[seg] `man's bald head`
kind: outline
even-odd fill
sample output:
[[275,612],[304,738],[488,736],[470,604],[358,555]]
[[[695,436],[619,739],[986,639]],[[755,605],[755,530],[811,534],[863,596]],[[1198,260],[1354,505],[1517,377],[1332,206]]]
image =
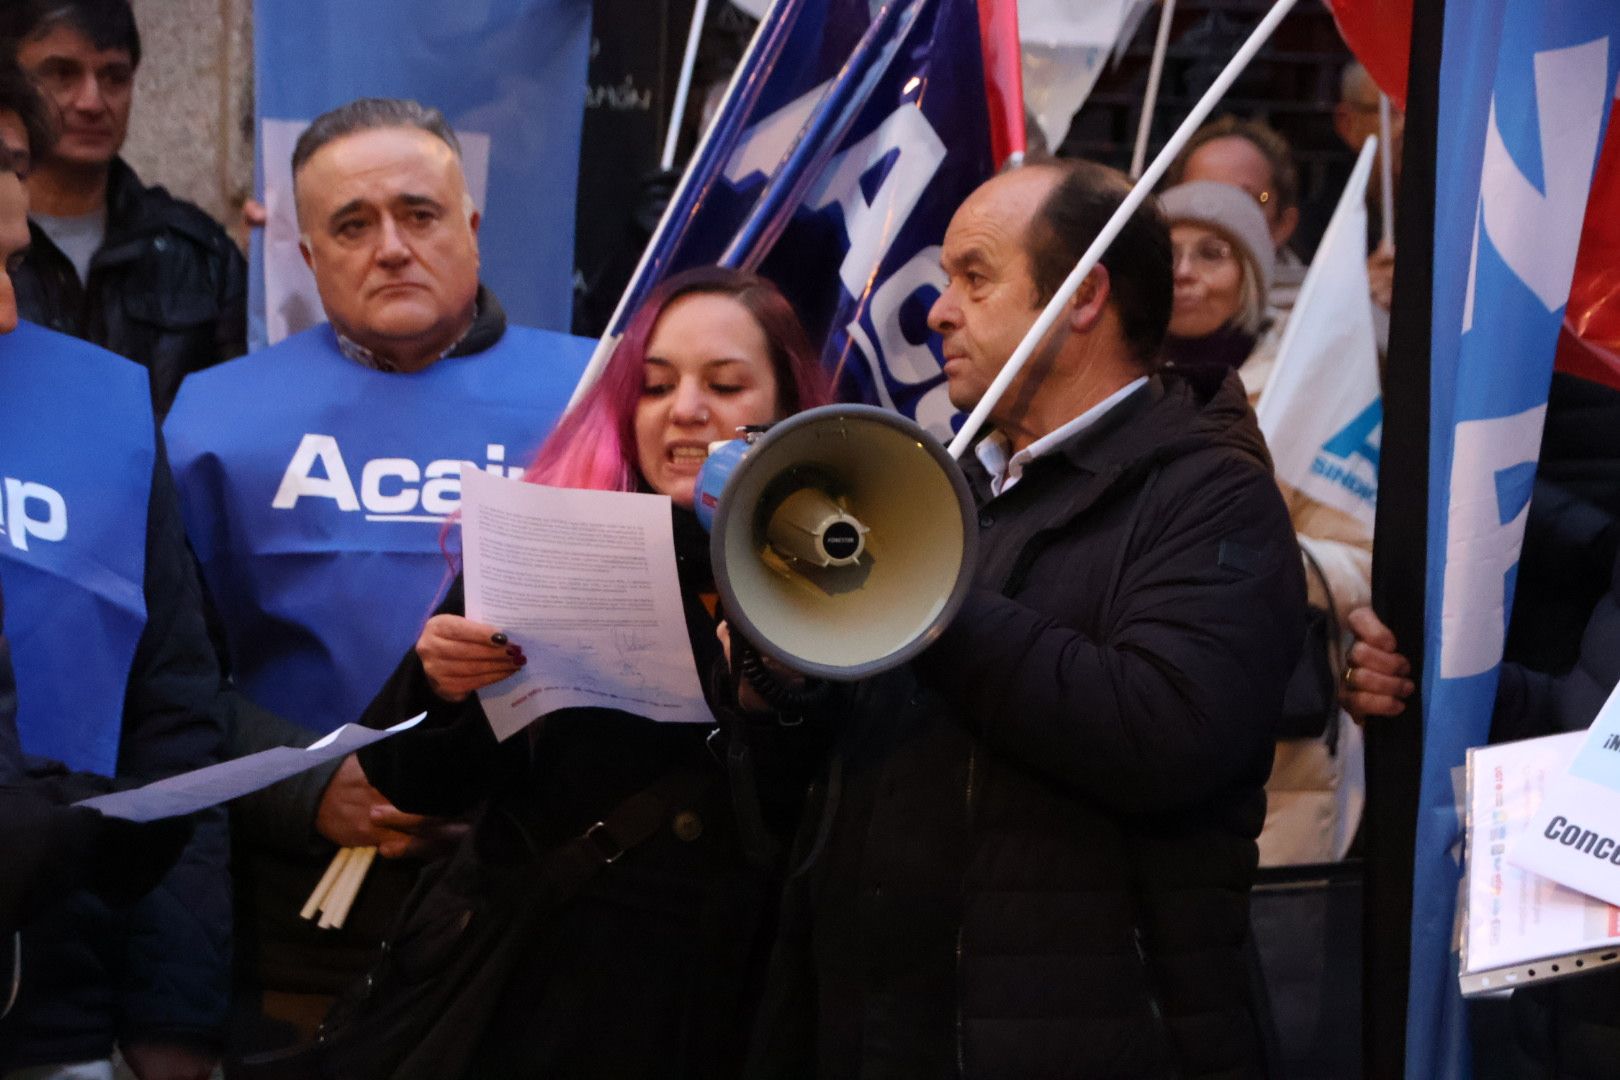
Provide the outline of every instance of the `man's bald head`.
[[[1041,304],[1050,299],[1131,191],[1131,181],[1117,170],[1090,162],[1074,161],[1035,166],[1053,171],[1046,195],[1031,216],[1026,243]],[[1125,342],[1140,364],[1150,368],[1156,361],[1168,326],[1173,295],[1169,233],[1156,199],[1148,198],[1132,214],[1098,263],[1107,271]]]

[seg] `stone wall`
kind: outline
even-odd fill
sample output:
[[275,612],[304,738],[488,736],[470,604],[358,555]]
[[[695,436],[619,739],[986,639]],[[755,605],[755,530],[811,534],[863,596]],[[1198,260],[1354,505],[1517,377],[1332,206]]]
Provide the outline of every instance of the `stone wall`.
[[191,200],[226,223],[234,225],[242,198],[251,190],[252,146],[248,129],[252,106],[251,0],[132,0],[142,37],[143,59],[137,73],[136,92],[125,156],[147,183],[160,183],[179,196]]

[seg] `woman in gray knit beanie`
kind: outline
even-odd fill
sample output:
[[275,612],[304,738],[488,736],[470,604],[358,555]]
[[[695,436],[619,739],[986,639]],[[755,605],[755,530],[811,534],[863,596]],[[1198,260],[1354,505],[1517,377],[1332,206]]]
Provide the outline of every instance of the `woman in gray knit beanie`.
[[1174,364],[1238,368],[1248,358],[1265,327],[1265,300],[1271,281],[1276,256],[1264,216],[1254,197],[1238,187],[1212,181],[1194,181],[1168,189],[1160,198],[1171,232],[1174,267],[1174,302],[1165,355]]

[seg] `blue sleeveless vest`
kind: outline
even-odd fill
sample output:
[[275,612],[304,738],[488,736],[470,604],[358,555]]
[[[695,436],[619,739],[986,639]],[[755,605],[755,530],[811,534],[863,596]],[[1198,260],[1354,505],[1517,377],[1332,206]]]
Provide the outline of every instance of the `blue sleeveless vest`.
[[135,650],[146,622],[144,579],[148,511],[157,442],[146,371],[139,365],[83,341],[24,323],[0,339],[0,587],[5,594],[5,630],[12,649],[18,689],[18,727],[24,751],[63,762],[73,769],[112,775],[116,765],[125,695]]
[[418,374],[380,373],[343,357],[330,327],[323,324],[265,350],[188,376],[166,422],[165,432],[188,534],[225,629],[233,678],[255,702],[317,732],[355,720],[416,639],[447,579],[445,519],[458,508],[461,462],[520,476],[560,414],[595,344],[591,340],[511,326],[496,345],[481,353],[439,361]]

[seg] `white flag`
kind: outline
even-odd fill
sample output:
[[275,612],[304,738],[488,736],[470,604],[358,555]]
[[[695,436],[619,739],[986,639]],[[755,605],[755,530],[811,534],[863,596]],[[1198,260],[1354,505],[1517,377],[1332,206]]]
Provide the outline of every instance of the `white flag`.
[[1049,149],[1055,153],[1065,138],[1076,111],[1084,104],[1120,39],[1131,10],[1131,0],[1089,0],[1083,4],[1067,0],[1020,0],[1018,7],[1019,34],[1021,43],[1024,103],[1038,124]]
[[1277,478],[1286,493],[1335,509],[1363,526],[1369,539],[1373,529],[1382,423],[1381,390],[1366,263],[1367,255],[1365,194],[1375,154],[1376,138],[1368,137],[1303,283],[1279,346],[1276,363],[1255,411],[1272,453]]

